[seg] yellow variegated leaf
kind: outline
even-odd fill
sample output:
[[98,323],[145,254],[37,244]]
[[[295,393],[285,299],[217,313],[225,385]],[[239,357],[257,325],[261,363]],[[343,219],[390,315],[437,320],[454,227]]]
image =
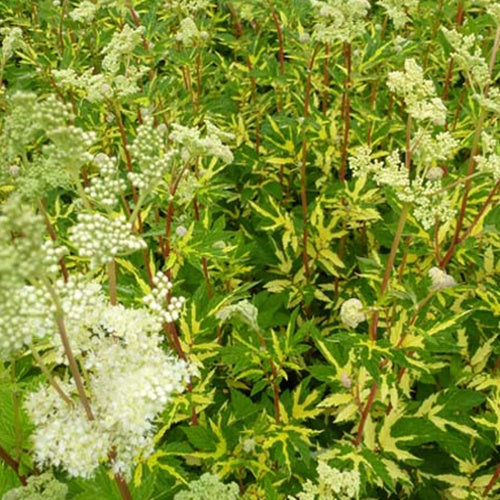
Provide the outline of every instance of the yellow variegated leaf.
[[336,394],[332,394],[328,396],[319,403],[317,407],[324,408],[328,408],[340,406],[350,403],[353,399],[353,395],[346,393],[340,393]]
[[393,453],[398,460],[419,460],[418,458],[407,451],[398,447],[398,443],[414,439],[413,436],[403,436],[398,438],[394,438],[391,433],[391,430],[395,423],[403,416],[403,412],[399,410],[393,409],[390,414],[385,416],[383,424],[378,435],[378,440],[381,447],[385,452]]
[[479,373],[484,369],[493,350],[493,345],[499,335],[495,335],[486,342],[480,347],[476,351],[470,362],[474,369],[474,372]]
[[300,399],[302,391],[302,386],[300,386],[293,392],[293,397],[292,418],[299,420],[303,420],[317,416],[322,411],[321,408],[315,407],[315,403],[319,397],[319,391],[315,390],[309,392],[304,401],[300,402]]
[[358,410],[358,406],[356,404],[352,403],[347,405],[340,411],[335,419],[335,423],[352,420],[357,414]]
[[150,294],[151,290],[149,286],[140,276],[138,271],[129,260],[124,259],[120,258],[115,258],[116,263],[123,268],[130,272],[135,278],[141,290],[145,295]]
[[426,332],[429,336],[435,335],[436,334],[446,329],[451,327],[458,322],[459,319],[465,315],[469,313],[469,311],[464,311],[453,317],[441,323],[438,322],[435,326]]

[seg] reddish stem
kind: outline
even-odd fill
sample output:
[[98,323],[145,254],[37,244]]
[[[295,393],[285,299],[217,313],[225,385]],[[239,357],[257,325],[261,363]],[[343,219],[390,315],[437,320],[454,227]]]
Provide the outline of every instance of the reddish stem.
[[499,462],[490,480],[483,493],[483,496],[486,497],[492,489],[496,482],[500,476],[500,462]]
[[350,127],[350,120],[351,104],[349,91],[352,85],[351,77],[352,69],[352,49],[350,43],[344,43],[344,61],[347,71],[346,78],[344,84],[343,97],[342,118],[344,122],[343,140],[341,154],[341,162],[339,174],[340,181],[344,182],[345,178],[347,159],[348,142]]
[[283,35],[280,22],[277,15],[274,9],[272,11],[272,15],[275,26],[277,33],[279,45],[279,64],[280,74],[284,76],[284,59],[285,61],[284,52],[284,48]]
[[325,47],[325,56],[323,64],[323,84],[325,88],[323,94],[322,106],[322,110],[323,114],[326,114],[328,108],[329,92],[329,64],[330,44],[327,43]]
[[0,445],[0,457],[5,463],[8,466],[13,470],[23,486],[26,486],[27,482],[26,476],[20,474],[19,471],[20,463],[16,460]]
[[363,410],[356,438],[354,442],[355,445],[359,445],[362,440],[364,428],[369,412],[374,401],[378,386],[375,381],[372,385],[368,398],[367,402]]
[[[310,273],[309,263],[307,250],[308,238],[308,212],[307,193],[306,189],[307,183],[306,173],[307,153],[307,143],[304,130],[304,137],[302,145],[301,178],[301,201],[303,220],[303,243],[302,258],[307,281],[309,281]],[[310,98],[311,88],[312,70],[319,46],[320,45],[316,44],[308,65],[308,70],[304,103],[304,118],[308,118],[309,112]]]

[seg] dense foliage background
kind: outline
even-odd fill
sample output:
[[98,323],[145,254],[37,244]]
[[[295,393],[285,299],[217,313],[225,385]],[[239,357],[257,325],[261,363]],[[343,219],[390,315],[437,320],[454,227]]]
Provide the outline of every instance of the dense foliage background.
[[[12,498],[130,499],[147,499],[169,499],[208,472],[213,474],[179,498],[302,498],[496,498],[500,493],[500,440],[499,249],[500,211],[497,205],[500,171],[498,61],[500,5],[497,1],[443,0],[370,1],[153,0],[37,1],[0,1],[1,78],[0,197],[3,206],[0,248],[2,279],[0,401],[0,493]],[[186,297],[181,315],[164,313],[164,347],[198,369],[188,384],[155,414],[155,449],[134,458],[134,468],[114,478],[105,462],[115,462],[112,451],[92,476],[75,478],[62,459],[40,463],[30,394],[53,377],[72,387],[75,371],[63,359],[65,350],[42,329],[39,289],[50,290],[77,274],[102,285],[110,304],[139,309],[145,294],[154,306],[157,270],[172,280],[174,295]],[[48,240],[66,248],[56,269],[49,269],[40,256]],[[75,353],[90,404],[95,404],[85,372],[90,356],[83,347]],[[28,487],[45,493],[8,492],[45,472],[50,471],[46,484]],[[130,405],[142,406],[143,398],[128,387]],[[22,282],[34,287],[26,296],[13,293]],[[87,315],[68,308],[67,321]],[[77,345],[76,325],[67,337]],[[35,309],[39,323],[27,321]]]

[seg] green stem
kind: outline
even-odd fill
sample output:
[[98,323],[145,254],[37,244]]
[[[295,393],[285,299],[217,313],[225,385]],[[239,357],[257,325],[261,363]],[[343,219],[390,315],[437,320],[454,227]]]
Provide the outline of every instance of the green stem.
[[51,298],[56,309],[55,314],[55,318],[58,330],[61,340],[69,365],[72,376],[75,382],[81,403],[89,420],[94,420],[94,416],[90,406],[90,403],[85,391],[81,375],[75,358],[70,344],[64,320],[64,313],[57,293],[51,283],[46,279],[43,280],[44,284]]
[[110,301],[111,305],[117,305],[117,286],[116,267],[116,263],[114,258],[107,264],[107,269],[109,288],[109,293]]
[[34,344],[31,344],[31,352],[40,369],[47,379],[49,383],[65,402],[70,406],[74,406],[74,402],[64,391],[53,376],[43,361]]

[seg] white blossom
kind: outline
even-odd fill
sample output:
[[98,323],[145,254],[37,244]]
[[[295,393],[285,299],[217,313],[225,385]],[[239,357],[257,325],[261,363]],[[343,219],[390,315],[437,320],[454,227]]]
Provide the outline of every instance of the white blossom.
[[456,65],[467,74],[471,83],[483,89],[489,83],[490,79],[488,65],[485,59],[482,55],[481,50],[477,42],[477,38],[475,34],[471,34],[467,35],[460,33],[455,29],[449,29],[442,27],[441,29],[451,45],[453,50],[451,54]]
[[[60,388],[74,401],[71,406],[51,387],[42,387],[28,396],[25,406],[36,427],[33,436],[35,459],[40,466],[62,466],[71,476],[91,477],[102,462],[109,461],[109,454],[112,449],[115,457],[110,464],[112,471],[127,476],[136,460],[151,453],[154,447],[155,419],[171,400],[174,393],[182,392],[192,376],[197,374],[195,367],[165,352],[161,346],[161,323],[156,316],[143,309],[127,309],[122,306],[112,306],[101,304],[99,290],[94,290],[93,296],[97,301],[94,316],[80,319],[80,327],[85,330],[86,339],[79,342],[75,337],[76,313],[91,315],[92,310],[73,304],[69,307],[67,294],[59,292],[64,310],[64,318],[69,337],[76,354],[81,357],[85,372],[86,390],[93,416],[90,420],[79,400],[75,385],[69,381],[59,381]],[[71,287],[73,300],[81,289]]]
[[23,46],[22,32],[21,28],[17,27],[5,27],[0,29],[0,35],[2,35],[2,59],[5,61],[11,58],[15,50]]
[[314,500],[339,499],[347,500],[352,498],[355,499],[359,497],[360,483],[360,475],[358,471],[341,471],[332,467],[320,460],[317,467],[318,479],[316,484],[309,480],[302,486],[302,492],[295,497],[289,496],[289,500]]
[[359,299],[355,298],[351,298],[343,302],[341,307],[340,312],[341,321],[348,327],[354,329],[358,326],[358,324],[366,320],[366,316],[364,311],[364,307],[362,303]]
[[389,73],[387,83],[389,89],[404,98],[408,114],[418,121],[429,121],[436,125],[444,125],[446,118],[446,108],[442,100],[436,96],[436,91],[433,81],[424,78],[422,69],[414,59],[406,59],[404,65],[404,71],[395,71]]
[[315,10],[317,21],[313,29],[314,36],[318,41],[326,43],[335,43],[335,41],[351,42],[355,38],[362,35],[365,30],[365,24],[364,20],[370,8],[370,3],[366,0],[311,0],[311,4]]
[[385,9],[386,13],[391,19],[396,29],[402,28],[410,19],[409,14],[413,15],[416,11],[418,7],[418,0],[378,0],[378,4]]
[[437,267],[432,267],[428,273],[431,279],[432,283],[432,288],[435,290],[440,290],[456,286],[457,284],[454,278],[446,273],[446,272]]
[[69,13],[70,16],[74,21],[84,23],[91,23],[94,19],[96,13],[98,9],[99,5],[88,0],[83,0],[85,1],[80,2],[78,6]]

